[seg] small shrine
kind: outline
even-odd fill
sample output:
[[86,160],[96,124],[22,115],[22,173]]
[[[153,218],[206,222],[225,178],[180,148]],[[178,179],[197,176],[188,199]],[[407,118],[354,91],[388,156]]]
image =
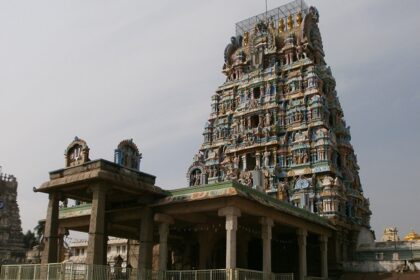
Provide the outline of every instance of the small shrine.
[[420,241],[420,235],[418,234],[413,230],[411,230],[404,238],[405,241]]
[[382,242],[386,242],[390,241],[393,242],[400,241],[400,237],[399,237],[397,228],[395,227],[388,227],[384,229],[384,231],[383,235],[381,239]]

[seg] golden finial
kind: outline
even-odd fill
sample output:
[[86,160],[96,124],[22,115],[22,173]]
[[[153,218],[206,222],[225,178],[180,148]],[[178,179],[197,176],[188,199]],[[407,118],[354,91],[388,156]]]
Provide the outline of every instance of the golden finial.
[[419,235],[413,230],[411,230],[404,238],[404,240],[409,241],[413,241],[420,240],[420,235]]
[[288,30],[294,29],[293,28],[293,23],[294,25],[293,19],[291,14],[290,13],[287,19]]
[[298,27],[299,26],[301,25],[302,21],[302,13],[300,10],[297,14],[296,19]]
[[249,32],[245,32],[244,35],[243,42],[245,47],[248,46],[249,40]]
[[285,29],[285,23],[283,18],[282,17],[279,21],[278,27],[279,31],[279,33],[283,33]]

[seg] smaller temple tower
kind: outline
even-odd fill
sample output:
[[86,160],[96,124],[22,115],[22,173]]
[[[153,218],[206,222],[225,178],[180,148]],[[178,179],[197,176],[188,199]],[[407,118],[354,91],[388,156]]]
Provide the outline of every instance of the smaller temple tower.
[[75,138],[67,148],[65,151],[65,165],[66,167],[70,167],[85,163],[89,161],[90,161],[89,156],[89,148],[84,140],[81,139],[76,136]]
[[138,148],[134,142],[133,143],[133,139],[128,139],[120,142],[117,148],[114,153],[114,162],[127,168],[138,170],[140,170],[140,163],[142,158],[142,154],[140,153]]
[[0,264],[15,263],[23,262],[25,254],[19,209],[16,199],[17,199],[17,180],[13,175],[3,174],[0,166]]

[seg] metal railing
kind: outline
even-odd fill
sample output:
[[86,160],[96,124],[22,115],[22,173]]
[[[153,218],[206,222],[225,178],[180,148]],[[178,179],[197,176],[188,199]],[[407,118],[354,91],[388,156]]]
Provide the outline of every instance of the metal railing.
[[212,270],[182,270],[178,271],[176,270],[160,272],[160,278],[156,279],[173,280],[294,280],[294,276],[293,273],[264,273],[260,271],[251,270],[245,269],[214,269]]
[[182,270],[178,271],[176,270],[172,270],[160,272],[162,279],[169,280],[226,280],[233,279],[229,277],[231,272],[232,271],[224,269],[217,269],[213,270]]
[[99,265],[91,265],[72,263],[60,263],[58,264],[54,264],[42,265],[38,264],[34,265],[4,265],[1,267],[0,280],[69,280],[107,280],[105,279],[114,280],[136,279],[136,277],[133,278],[132,275],[136,276],[138,274],[136,269],[120,267],[114,267]]
[[[72,263],[60,263],[62,264],[34,265],[5,265],[1,267],[0,280],[95,280],[188,280],[294,280],[294,273],[264,273],[259,271],[244,269],[222,269],[200,270],[179,270],[157,271],[141,271],[136,269],[120,267],[114,267],[99,265],[91,265]],[[319,278],[307,278],[307,280],[314,280]]]
[[294,274],[292,273],[277,273],[273,274],[273,280],[294,280]]

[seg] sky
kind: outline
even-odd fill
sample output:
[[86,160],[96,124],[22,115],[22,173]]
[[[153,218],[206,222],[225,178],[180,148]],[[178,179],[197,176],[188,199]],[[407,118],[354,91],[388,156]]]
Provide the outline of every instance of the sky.
[[[29,1],[0,1],[0,163],[4,172],[14,174],[18,180],[18,201],[24,231],[35,227],[39,219],[46,218],[47,195],[31,191],[48,180],[48,171],[64,168],[64,150],[76,135],[88,142],[91,159],[101,158],[113,160],[113,151],[121,140],[132,138],[143,154],[141,170],[157,176],[157,185],[168,189],[187,186],[186,171],[201,143],[203,127],[210,113],[210,98],[225,79],[222,73],[223,52],[235,30],[235,22],[265,11],[265,2],[261,0],[169,1],[107,0]],[[337,90],[347,123],[351,126],[352,142],[358,158],[361,179],[366,196],[370,198],[372,214],[371,223],[378,239],[386,226],[397,226],[402,237],[411,229],[420,232],[420,175],[420,93],[418,89],[420,62],[420,16],[420,1],[362,0],[342,1],[332,0],[308,1],[308,5],[317,6],[320,16],[320,29],[327,61],[337,82]],[[283,0],[268,0],[268,10],[288,2]]]

